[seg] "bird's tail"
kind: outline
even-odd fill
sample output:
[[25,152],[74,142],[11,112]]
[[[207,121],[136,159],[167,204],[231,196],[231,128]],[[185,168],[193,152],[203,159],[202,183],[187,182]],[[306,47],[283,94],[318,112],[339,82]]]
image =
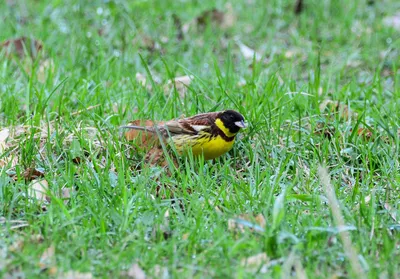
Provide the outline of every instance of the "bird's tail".
[[138,130],[154,133],[157,131],[153,128],[155,127],[142,126],[130,125],[126,125],[124,126],[120,126],[120,129],[129,129]]

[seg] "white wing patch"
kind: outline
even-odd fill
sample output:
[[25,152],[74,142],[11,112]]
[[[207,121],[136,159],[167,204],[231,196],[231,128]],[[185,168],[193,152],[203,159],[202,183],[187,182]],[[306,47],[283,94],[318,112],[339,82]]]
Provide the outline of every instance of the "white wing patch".
[[203,125],[191,125],[192,128],[198,132],[199,132],[210,127],[211,126]]

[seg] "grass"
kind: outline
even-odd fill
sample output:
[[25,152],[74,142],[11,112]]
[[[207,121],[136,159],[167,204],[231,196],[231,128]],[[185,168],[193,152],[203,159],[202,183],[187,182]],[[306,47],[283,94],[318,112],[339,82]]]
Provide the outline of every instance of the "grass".
[[[396,27],[387,24],[400,8],[398,1],[305,1],[304,11],[298,15],[293,14],[294,1],[230,1],[234,16],[224,1],[181,2],[177,1],[91,1],[87,3],[71,1],[10,1],[0,4],[1,41],[25,36],[42,41],[43,48],[35,59],[2,50],[0,62],[0,132],[7,128],[12,132],[5,142],[0,140],[0,236],[0,273],[2,277],[66,277],[73,270],[75,278],[125,278],[142,270],[148,277],[163,278],[224,278],[274,277],[324,278],[341,277],[400,278],[400,212],[399,139],[399,53],[400,41]],[[228,154],[214,161],[183,159],[177,170],[171,169],[169,173],[160,168],[143,164],[141,157],[120,135],[118,127],[134,119],[165,119],[228,108],[233,108],[243,113],[250,127],[240,135],[234,149]],[[29,168],[41,171],[49,185],[46,194],[52,201],[38,201],[32,198],[32,184],[23,173]],[[227,27],[211,18],[202,25],[195,20],[214,7],[225,12],[225,19],[234,21]],[[178,86],[165,86],[171,78],[184,75],[195,76],[181,99]],[[239,42],[258,52],[262,59],[245,58]],[[324,190],[327,183],[334,188],[334,197]],[[146,78],[145,86],[135,77],[138,72]],[[328,178],[318,171],[321,165],[328,169]]]

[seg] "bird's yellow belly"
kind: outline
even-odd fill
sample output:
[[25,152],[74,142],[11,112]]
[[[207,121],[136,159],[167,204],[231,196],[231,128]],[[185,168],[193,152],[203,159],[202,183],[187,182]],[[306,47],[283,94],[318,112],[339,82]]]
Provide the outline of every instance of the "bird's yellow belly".
[[215,136],[211,140],[205,139],[198,139],[194,140],[186,141],[187,144],[177,149],[179,153],[185,153],[185,150],[190,149],[193,155],[196,156],[203,154],[205,160],[208,160],[216,158],[224,154],[232,149],[235,140],[230,141],[226,141],[220,136]]

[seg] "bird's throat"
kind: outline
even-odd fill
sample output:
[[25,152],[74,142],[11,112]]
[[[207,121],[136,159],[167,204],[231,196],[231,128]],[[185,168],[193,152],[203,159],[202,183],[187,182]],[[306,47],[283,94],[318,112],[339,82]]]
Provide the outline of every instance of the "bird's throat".
[[215,125],[222,131],[225,136],[229,138],[233,138],[236,134],[237,133],[231,133],[229,130],[224,124],[221,119],[217,118],[215,121]]

